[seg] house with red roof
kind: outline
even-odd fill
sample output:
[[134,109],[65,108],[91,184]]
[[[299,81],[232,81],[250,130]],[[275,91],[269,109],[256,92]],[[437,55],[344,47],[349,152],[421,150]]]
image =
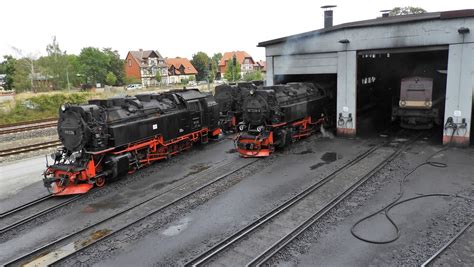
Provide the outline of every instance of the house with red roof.
[[259,60],[261,61],[257,61],[254,66],[254,70],[258,70],[262,72],[262,74],[265,74],[266,72],[266,61]]
[[165,62],[168,68],[168,72],[167,83],[181,83],[182,79],[189,80],[195,80],[198,73],[196,69],[187,58],[175,57],[177,58],[165,58]]
[[154,50],[144,50],[140,49],[137,51],[129,51],[125,60],[125,71],[126,77],[140,80],[144,86],[155,86],[160,83],[156,80],[157,73],[159,72],[162,78],[161,82],[166,81],[168,74],[168,69],[164,59],[158,51]]
[[226,71],[227,67],[227,62],[231,62],[232,64],[232,60],[234,56],[235,55],[237,62],[240,64],[241,68],[241,76],[246,73],[254,71],[254,68],[255,62],[253,59],[247,52],[243,51],[233,51],[231,52],[225,52],[219,63],[218,67],[221,77],[223,77]]

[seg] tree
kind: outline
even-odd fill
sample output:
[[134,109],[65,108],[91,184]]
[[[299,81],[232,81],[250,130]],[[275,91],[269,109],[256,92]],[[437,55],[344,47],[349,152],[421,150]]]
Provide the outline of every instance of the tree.
[[59,89],[70,88],[69,73],[69,62],[67,57],[66,52],[61,50],[55,36],[54,36],[51,44],[48,44],[46,48],[47,56],[39,58],[38,61],[39,73],[44,76],[49,77],[54,89]]
[[68,72],[69,80],[72,86],[77,87],[79,87],[81,84],[86,82],[84,77],[81,74],[81,65],[79,61],[79,57],[77,55],[71,54],[70,55],[66,55],[66,58],[68,62]]
[[210,78],[213,78],[212,79],[211,83],[216,77],[216,75],[219,70],[218,69],[219,63],[222,58],[223,57],[221,53],[215,53],[212,57],[211,59],[212,69],[211,73]]
[[[241,66],[237,59],[236,61],[235,54],[234,57],[232,60],[228,60],[226,64],[226,71],[223,77],[229,81],[235,81],[240,79],[241,78],[240,74],[241,70]],[[233,62],[235,62],[235,66],[234,64]]]
[[33,81],[30,77],[31,73],[30,63],[31,63],[29,59],[23,58],[19,58],[21,59],[16,59],[14,62],[14,67],[15,71],[12,78],[13,80],[13,86],[14,90],[18,93],[21,92],[26,91],[33,88],[32,85]]
[[98,83],[104,83],[107,74],[109,70],[110,59],[109,56],[104,53],[98,49],[93,47],[87,47],[82,49],[78,59],[80,64],[81,71],[81,75],[84,75],[87,83],[93,84]]
[[158,83],[161,83],[162,79],[162,77],[159,69],[156,73],[155,78]]
[[[23,68],[22,69],[26,67],[28,69],[29,75],[27,72],[26,76],[30,81],[30,86],[25,86],[25,85],[21,83],[24,81],[15,81],[15,76],[17,79],[24,77],[24,73],[15,75],[13,79],[14,79],[14,87],[18,90],[22,91],[23,90],[31,89],[35,91],[36,91],[35,85],[34,78],[36,75],[35,70],[35,66],[37,58],[37,54],[29,53],[25,56],[22,50],[18,48],[14,47],[11,47],[22,60],[17,60],[16,62],[17,64],[21,64],[21,66],[16,66],[15,69],[17,70],[21,68]],[[18,85],[20,85],[23,87],[18,87]]]
[[191,62],[198,72],[196,76],[197,81],[207,80],[208,68],[209,62],[210,64],[210,59],[208,55],[201,51],[193,55]]
[[106,76],[106,81],[105,79],[106,84],[112,86],[116,84],[117,80],[117,78],[113,72],[109,71]]
[[112,50],[112,48],[105,48],[104,47],[103,52],[108,58],[108,71],[110,71],[116,76],[117,80],[117,84],[122,85],[124,84],[125,80],[125,72],[124,67],[125,61],[121,59],[119,54],[117,50]]
[[389,13],[389,16],[408,15],[411,14],[417,14],[426,13],[426,10],[422,8],[418,7],[414,7],[408,6],[406,7],[396,7],[392,9]]
[[258,71],[254,71],[246,73],[243,76],[243,80],[248,81],[263,80],[263,75],[260,70],[256,70]]
[[217,67],[219,63],[223,56],[222,53],[218,52],[220,53],[216,53],[212,56],[212,60],[213,64],[215,64]]
[[10,55],[6,55],[4,56],[4,60],[0,65],[0,74],[6,74],[5,83],[4,88],[7,90],[13,90],[13,85],[14,81],[13,78],[15,74],[15,68],[16,60]]

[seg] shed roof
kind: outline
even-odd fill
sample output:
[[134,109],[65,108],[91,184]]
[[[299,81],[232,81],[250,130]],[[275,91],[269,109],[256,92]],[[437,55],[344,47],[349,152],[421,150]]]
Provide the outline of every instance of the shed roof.
[[396,24],[416,22],[420,21],[441,19],[439,20],[469,17],[474,17],[474,9],[465,9],[463,10],[459,10],[436,12],[408,15],[391,16],[387,17],[381,17],[374,19],[344,23],[330,27],[288,36],[271,40],[258,43],[257,47],[265,47],[269,45],[285,42],[291,40],[308,37],[344,29],[377,26]]

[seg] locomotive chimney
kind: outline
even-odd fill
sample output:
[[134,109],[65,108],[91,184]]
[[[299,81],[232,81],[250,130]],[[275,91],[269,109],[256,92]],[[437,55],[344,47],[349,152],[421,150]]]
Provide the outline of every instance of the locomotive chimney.
[[336,7],[336,5],[324,5],[326,6],[321,6],[322,9],[324,9],[324,28],[332,27],[333,25],[333,12],[332,8]]

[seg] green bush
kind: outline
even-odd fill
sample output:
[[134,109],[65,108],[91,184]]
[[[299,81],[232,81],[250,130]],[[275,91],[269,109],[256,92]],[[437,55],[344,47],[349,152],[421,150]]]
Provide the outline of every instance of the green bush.
[[21,100],[16,100],[12,108],[7,112],[4,111],[0,112],[0,124],[4,124],[27,121],[49,118],[57,118],[59,109],[62,104],[69,103],[75,104],[86,103],[90,99],[94,97],[94,94],[90,93],[76,93],[64,94],[60,94],[38,95]]

